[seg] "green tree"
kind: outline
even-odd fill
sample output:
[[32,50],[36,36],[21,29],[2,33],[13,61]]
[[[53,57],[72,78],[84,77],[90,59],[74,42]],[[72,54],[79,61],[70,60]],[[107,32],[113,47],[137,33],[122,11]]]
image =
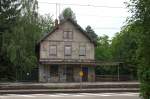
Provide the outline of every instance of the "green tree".
[[[32,68],[36,67],[37,65],[37,61],[38,61],[35,54],[35,47],[37,42],[43,34],[43,32],[47,32],[51,30],[52,29],[52,25],[50,24],[53,24],[52,19],[49,17],[45,17],[38,15],[37,8],[38,10],[38,4],[37,0],[21,0],[21,2],[17,1],[20,3],[18,4],[14,1],[16,0],[11,0],[15,2],[17,9],[15,13],[11,12],[12,10],[4,14],[9,15],[8,17],[4,16],[0,13],[0,20],[4,20],[3,25],[7,27],[3,32],[2,39],[1,53],[1,57],[3,54],[4,58],[0,57],[1,58],[0,72],[0,79],[8,80],[12,79],[13,80],[24,80],[25,77],[27,72],[31,72]],[[3,4],[4,8],[7,5],[9,5],[9,7],[5,9],[8,9],[12,7],[10,6],[14,6],[13,3],[14,2],[6,2],[8,0],[3,0],[5,1],[6,5]],[[14,19],[12,20],[6,20],[10,18],[9,17]],[[7,4],[7,3],[11,3],[12,5]],[[49,25],[46,27],[44,26]],[[1,8],[2,10],[4,9],[2,8]],[[12,13],[12,15],[9,14]],[[3,24],[1,23],[0,23],[1,25]],[[0,27],[0,28],[4,28],[2,27]],[[8,10],[3,10],[6,11]],[[49,24],[47,23],[50,22]],[[17,15],[16,13],[17,11]]]
[[65,8],[59,16],[60,21],[68,18],[73,19],[75,21],[76,21],[76,17],[74,12],[73,12],[71,8]]
[[149,99],[150,97],[150,39],[149,41],[150,37],[150,27],[149,29],[150,23],[150,0],[130,0],[129,5],[130,10],[132,11],[133,15],[130,21],[132,22],[136,22],[137,23],[136,25],[138,32],[137,31],[137,36],[139,39],[139,43],[138,41],[139,47],[137,53],[138,58],[139,62],[138,73],[139,73],[139,77],[141,84],[141,94],[144,98],[145,99]]
[[[110,61],[112,59],[111,48],[111,40],[108,39],[110,38],[106,35],[104,35],[99,37],[98,37],[97,41],[97,45],[95,49],[95,56],[96,60],[101,61]],[[116,71],[117,69],[116,68],[112,68],[112,66],[97,66],[95,71],[97,75],[114,75],[118,72]]]
[[7,31],[11,29],[10,28],[14,25],[12,24],[15,24],[16,21],[19,13],[20,13],[20,8],[19,10],[20,2],[17,0],[1,0],[0,3],[0,32],[2,33],[6,31],[7,29]]
[[89,24],[85,29],[86,32],[89,33],[90,36],[96,41],[97,41],[97,36],[95,32]]
[[51,16],[50,15],[47,15],[43,16],[39,16],[39,23],[41,30],[42,28],[42,33],[45,33],[43,34],[51,32],[54,27],[54,23]]
[[7,56],[8,56],[10,61],[13,65],[15,68],[16,79],[18,80],[22,80],[27,72],[31,72],[32,68],[36,66],[37,64],[37,60],[35,54],[35,46],[37,41],[41,34],[41,28],[39,27],[37,11],[37,5],[38,5],[36,0],[23,0],[21,3],[22,7],[20,16],[17,22],[17,23],[12,30],[11,34],[8,33],[8,31],[5,35],[5,38],[10,38],[4,40],[5,44],[5,46],[3,47],[7,52]]
[[121,61],[125,63],[127,65],[123,68],[124,70],[120,72],[124,72],[124,73],[132,75],[132,79],[136,79],[137,77],[137,59],[136,54],[138,47],[136,33],[136,27],[135,29],[134,24],[132,24],[130,25],[124,26],[120,32],[116,34],[116,35],[112,40],[111,49],[112,55],[114,60],[119,61]]
[[105,60],[106,61],[107,60],[111,60],[111,56],[112,58],[111,54],[111,50],[110,46],[111,48],[111,43],[108,36],[106,35],[98,37],[97,44],[97,46],[95,50],[95,58],[98,60]]
[[10,61],[8,55],[7,57],[7,53],[6,49],[4,49],[5,44],[4,40],[10,38],[4,38],[6,34],[6,32],[10,34],[11,34],[12,31],[11,31],[14,26],[16,25],[18,17],[19,17],[20,11],[20,4],[19,0],[1,0],[0,3],[0,80],[9,80],[7,79],[11,80],[15,78],[13,77],[14,73],[14,69],[11,62]]

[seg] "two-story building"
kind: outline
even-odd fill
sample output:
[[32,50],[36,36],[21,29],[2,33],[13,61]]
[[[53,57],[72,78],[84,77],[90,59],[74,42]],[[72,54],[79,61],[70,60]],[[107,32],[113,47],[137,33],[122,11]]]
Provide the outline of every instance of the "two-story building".
[[68,18],[60,22],[59,24],[57,23],[58,21],[55,22],[55,29],[51,32],[46,34],[38,43],[38,48],[39,68],[39,82],[79,82],[81,78],[80,77],[79,72],[83,70],[83,74],[82,81],[95,81],[95,67],[93,63],[91,63],[95,60],[94,56],[94,50],[96,43],[89,35],[86,31],[81,28],[74,20]]

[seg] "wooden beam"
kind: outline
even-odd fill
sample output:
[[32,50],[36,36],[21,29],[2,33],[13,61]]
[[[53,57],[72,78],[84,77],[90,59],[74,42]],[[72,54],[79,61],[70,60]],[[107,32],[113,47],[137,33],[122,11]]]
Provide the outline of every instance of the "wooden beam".
[[77,62],[73,61],[42,61],[39,63],[44,64],[67,64],[74,65],[72,64],[77,65],[87,65],[100,66],[117,66],[121,64],[122,63],[124,62],[104,62],[94,61],[88,62],[90,61],[85,62],[87,61],[81,62],[83,61],[78,62],[80,61]]

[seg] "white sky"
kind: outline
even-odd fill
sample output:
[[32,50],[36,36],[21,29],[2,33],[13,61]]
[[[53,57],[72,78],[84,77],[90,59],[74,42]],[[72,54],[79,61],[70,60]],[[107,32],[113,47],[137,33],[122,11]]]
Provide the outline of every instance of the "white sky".
[[[120,8],[115,8],[99,7],[83,6],[67,5],[63,5],[57,6],[58,13],[57,15],[64,9],[68,7],[70,7],[76,15],[76,17],[78,24],[82,26],[84,28],[88,25],[89,25],[93,28],[97,35],[101,36],[102,35],[108,35],[111,39],[115,34],[115,33],[120,31],[120,29],[124,24],[126,20],[126,16],[127,17],[131,15],[128,11],[124,2],[126,2],[129,0],[38,0],[39,2],[39,13],[43,15],[45,14],[49,14],[53,16],[53,19],[57,18],[56,17],[56,5],[54,4],[47,4],[50,3],[55,3],[72,4],[89,5],[105,6],[118,7]],[[42,3],[44,2],[49,2],[47,3]],[[60,7],[60,12],[59,10]]]

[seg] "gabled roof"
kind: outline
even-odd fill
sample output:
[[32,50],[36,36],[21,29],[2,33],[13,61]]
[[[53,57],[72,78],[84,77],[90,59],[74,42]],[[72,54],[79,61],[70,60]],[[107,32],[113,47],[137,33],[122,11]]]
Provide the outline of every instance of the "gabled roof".
[[44,40],[45,38],[46,40],[46,36],[47,37],[60,28],[58,27],[68,21],[72,23],[75,27],[77,27],[78,30],[82,33],[93,43],[94,43],[95,46],[96,44],[96,43],[95,39],[90,36],[89,33],[88,33],[78,24],[77,23],[77,22],[70,18],[66,18],[68,19],[65,19],[59,23],[57,27],[56,27],[50,32],[43,36],[38,42],[38,44]]

